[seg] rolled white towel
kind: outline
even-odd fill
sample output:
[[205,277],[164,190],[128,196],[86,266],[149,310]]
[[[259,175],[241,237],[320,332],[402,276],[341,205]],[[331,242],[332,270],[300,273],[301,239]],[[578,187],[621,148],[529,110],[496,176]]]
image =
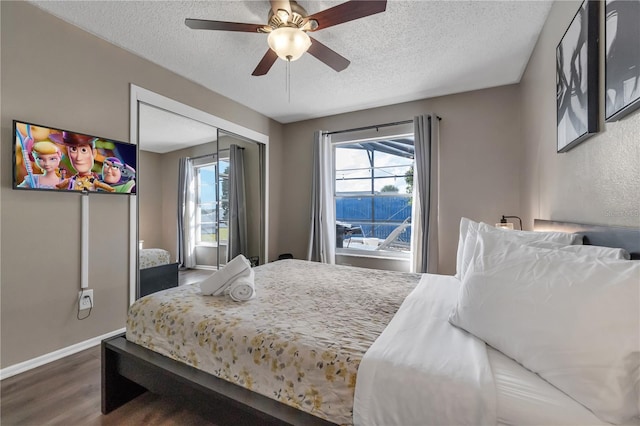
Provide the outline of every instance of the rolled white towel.
[[226,282],[226,284],[218,288],[212,295],[215,296],[219,296],[228,293],[228,290],[233,283],[240,279],[246,279],[250,276],[253,280],[254,273],[253,269],[249,268],[242,271],[234,276]]
[[239,278],[233,281],[227,289],[228,293],[232,300],[236,302],[247,301],[255,297],[254,275],[254,271],[252,269],[249,276]]
[[248,276],[252,272],[250,262],[242,255],[238,255],[224,266],[223,268],[213,274],[208,278],[200,283],[201,291],[203,295],[213,295],[215,296],[223,294],[225,289],[236,279]]

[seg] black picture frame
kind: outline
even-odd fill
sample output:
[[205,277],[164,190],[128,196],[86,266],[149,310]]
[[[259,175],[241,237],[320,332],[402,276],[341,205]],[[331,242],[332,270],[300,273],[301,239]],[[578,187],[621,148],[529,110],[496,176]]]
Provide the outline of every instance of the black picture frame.
[[606,0],[605,5],[605,121],[610,122],[618,121],[640,107],[640,0]]
[[568,151],[598,132],[599,122],[599,52],[598,48],[599,30],[600,2],[596,0],[584,0],[563,36],[556,49],[557,136],[557,153],[563,153]]

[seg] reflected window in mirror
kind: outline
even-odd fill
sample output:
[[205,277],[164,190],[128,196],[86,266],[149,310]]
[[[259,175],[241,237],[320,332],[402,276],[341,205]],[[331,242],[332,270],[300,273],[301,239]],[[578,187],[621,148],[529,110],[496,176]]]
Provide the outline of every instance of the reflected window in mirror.
[[218,162],[219,172],[218,179],[219,185],[220,205],[220,219],[219,224],[220,234],[219,233],[220,241],[226,245],[228,242],[229,207],[229,179],[230,163],[228,157],[221,157]]
[[[195,216],[195,225],[196,245],[211,246],[216,246],[227,243],[228,235],[227,217],[228,213],[228,170],[229,166],[228,159],[221,159],[219,165],[215,160],[204,164],[200,164],[194,167],[197,198]],[[221,220],[217,221],[219,216]]]

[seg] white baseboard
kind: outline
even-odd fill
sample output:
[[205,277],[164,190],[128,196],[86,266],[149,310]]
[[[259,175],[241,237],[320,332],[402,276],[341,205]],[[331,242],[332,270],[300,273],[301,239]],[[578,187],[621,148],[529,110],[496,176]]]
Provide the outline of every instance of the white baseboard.
[[32,359],[1,369],[0,370],[0,381],[18,374],[57,360],[84,350],[100,344],[102,340],[122,333],[127,330],[123,328],[90,339]]

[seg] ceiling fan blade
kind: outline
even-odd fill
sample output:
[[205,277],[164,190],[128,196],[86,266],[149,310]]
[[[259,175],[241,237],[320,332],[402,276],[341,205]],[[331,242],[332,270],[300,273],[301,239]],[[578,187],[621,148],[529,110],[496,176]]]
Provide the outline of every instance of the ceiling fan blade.
[[258,33],[260,29],[266,25],[257,24],[241,23],[218,21],[195,19],[186,18],[185,21],[186,26],[192,29],[213,30],[248,32]]
[[360,0],[351,0],[307,17],[308,20],[314,20],[318,22],[318,27],[310,31],[315,31],[336,25],[368,16],[382,12],[386,10],[387,0],[366,1]]
[[255,76],[259,76],[267,74],[270,69],[277,59],[278,57],[276,53],[272,49],[268,49],[267,53],[263,57],[258,65],[251,75]]
[[280,9],[287,11],[288,14],[291,15],[291,9],[289,0],[270,0],[271,6],[271,7],[273,14],[277,14],[277,11]]
[[313,38],[311,38],[312,43],[307,52],[336,71],[339,72],[349,67],[350,61],[328,47]]

